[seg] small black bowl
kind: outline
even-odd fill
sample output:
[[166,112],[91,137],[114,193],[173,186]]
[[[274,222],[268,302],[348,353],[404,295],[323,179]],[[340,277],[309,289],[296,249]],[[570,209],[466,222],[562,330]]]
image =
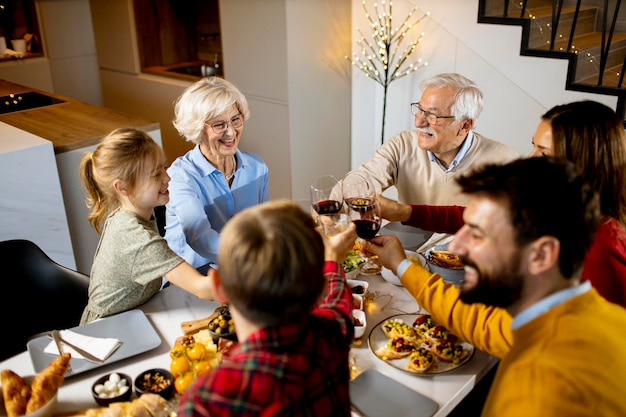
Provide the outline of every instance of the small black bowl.
[[[91,391],[93,397],[97,404],[103,407],[108,407],[109,404],[117,402],[124,402],[129,400],[133,392],[132,385],[132,378],[126,374],[113,372],[105,375],[97,379],[92,386]],[[128,388],[124,392],[113,397],[103,396],[102,390],[107,392],[105,383],[114,384],[119,380],[122,386],[126,386]],[[120,386],[118,383],[118,389]]]
[[147,370],[137,376],[134,381],[134,387],[138,396],[148,393],[152,393],[157,394],[167,400],[171,399],[174,393],[175,383],[175,379],[172,374],[172,373],[165,369],[161,368],[157,368],[153,369]]
[[238,341],[237,336],[237,334],[233,332],[234,333],[219,334],[213,331],[209,330],[209,334],[210,334],[212,338],[214,343],[217,345],[219,341],[220,338],[233,341],[236,342]]
[[[217,333],[216,331],[212,330],[211,329],[211,325],[213,321],[219,320],[221,316],[218,316],[209,322],[208,331],[212,338],[214,343],[217,345],[219,341],[220,338],[222,338],[236,342],[238,341],[236,332],[224,333]],[[228,316],[226,319],[229,320]]]

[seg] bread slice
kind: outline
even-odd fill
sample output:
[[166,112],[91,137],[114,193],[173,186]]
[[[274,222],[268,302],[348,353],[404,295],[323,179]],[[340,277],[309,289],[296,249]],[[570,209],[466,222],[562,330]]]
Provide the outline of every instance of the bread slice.
[[390,360],[402,358],[407,356],[419,347],[407,339],[401,336],[397,336],[390,340],[383,346],[376,351],[375,354],[385,360]]
[[425,338],[430,341],[434,344],[453,343],[457,341],[457,336],[441,325],[437,325],[424,333]]
[[387,338],[392,339],[396,337],[402,337],[408,340],[413,344],[417,345],[421,343],[421,339],[416,330],[412,327],[400,319],[392,319],[385,320],[381,326],[384,333]]
[[464,349],[462,345],[458,343],[449,342],[447,343],[437,344],[432,348],[432,352],[441,360],[447,362],[458,363],[465,359],[469,353],[469,350]]
[[433,364],[435,360],[433,354],[428,350],[422,347],[420,347],[414,351],[409,355],[408,362],[406,368],[412,371],[421,373],[427,371]]
[[429,314],[418,314],[414,321],[412,325],[416,331],[418,335],[422,336],[429,330],[436,326],[435,322]]

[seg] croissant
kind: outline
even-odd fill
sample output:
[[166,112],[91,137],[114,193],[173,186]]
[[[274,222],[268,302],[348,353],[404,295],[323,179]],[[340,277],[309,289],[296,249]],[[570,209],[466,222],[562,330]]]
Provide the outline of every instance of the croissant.
[[2,393],[6,411],[8,417],[13,417],[20,416],[25,414],[28,401],[31,395],[31,388],[19,375],[12,371],[7,369],[2,371],[0,376],[2,387]]
[[44,405],[56,394],[64,379],[65,374],[70,365],[71,353],[65,353],[51,361],[47,367],[35,376],[31,385],[31,396],[27,404],[26,413],[30,413],[40,408]]

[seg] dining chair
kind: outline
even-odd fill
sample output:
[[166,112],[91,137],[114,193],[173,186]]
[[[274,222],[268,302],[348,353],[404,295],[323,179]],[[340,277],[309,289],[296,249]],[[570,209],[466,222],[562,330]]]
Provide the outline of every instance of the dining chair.
[[83,311],[88,301],[89,276],[63,266],[53,261],[39,246],[29,240],[17,239],[0,242],[0,275],[2,315],[1,327],[3,334],[0,346],[0,361],[26,350],[28,340],[35,335],[56,329],[67,329],[78,325]]
[[166,206],[162,205],[164,206],[158,206],[154,208],[153,213],[154,216],[156,220],[157,226],[160,236],[164,237],[165,236],[166,214]]

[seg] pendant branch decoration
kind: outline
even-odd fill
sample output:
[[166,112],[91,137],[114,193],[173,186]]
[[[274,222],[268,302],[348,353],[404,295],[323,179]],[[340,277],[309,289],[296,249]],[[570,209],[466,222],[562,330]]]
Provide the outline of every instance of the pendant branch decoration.
[[410,60],[409,58],[423,38],[424,34],[420,33],[419,38],[409,41],[407,35],[429,14],[425,13],[417,17],[413,16],[418,9],[416,5],[396,29],[392,24],[393,19],[392,14],[393,1],[382,0],[379,7],[378,2],[373,2],[374,14],[369,13],[365,0],[363,0],[362,5],[371,30],[371,37],[367,38],[361,30],[357,27],[358,38],[356,42],[358,53],[354,52],[351,57],[346,54],[345,58],[358,68],[368,77],[374,80],[383,87],[383,101],[381,146],[384,142],[384,135],[387,95],[388,86],[392,82],[428,65],[428,62],[422,63],[422,59]]

